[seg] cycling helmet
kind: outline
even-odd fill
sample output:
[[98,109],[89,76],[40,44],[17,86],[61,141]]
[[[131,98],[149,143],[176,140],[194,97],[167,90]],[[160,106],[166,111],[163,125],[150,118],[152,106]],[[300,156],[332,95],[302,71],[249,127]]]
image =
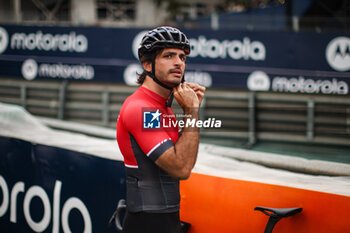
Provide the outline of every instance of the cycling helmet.
[[161,26],[163,27],[158,27],[146,33],[141,42],[138,51],[139,60],[144,53],[151,52],[159,48],[178,48],[184,50],[187,56],[190,52],[190,44],[185,34],[176,28],[171,27],[167,26]]

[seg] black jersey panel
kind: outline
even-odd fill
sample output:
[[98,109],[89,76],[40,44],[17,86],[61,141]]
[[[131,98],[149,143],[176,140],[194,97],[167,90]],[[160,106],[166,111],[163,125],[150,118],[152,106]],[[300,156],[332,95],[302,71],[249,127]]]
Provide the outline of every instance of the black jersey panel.
[[[137,212],[141,211],[159,213],[168,213],[178,211],[179,209],[180,196],[179,191],[179,181],[173,178],[157,166],[141,149],[138,145],[134,137],[130,134],[130,140],[132,147],[138,166],[137,168],[130,168],[126,167],[127,181],[127,201],[128,211],[133,212]],[[161,149],[156,149],[151,153],[161,153],[158,151],[169,149],[173,144],[170,139],[169,143],[164,143],[159,146]]]

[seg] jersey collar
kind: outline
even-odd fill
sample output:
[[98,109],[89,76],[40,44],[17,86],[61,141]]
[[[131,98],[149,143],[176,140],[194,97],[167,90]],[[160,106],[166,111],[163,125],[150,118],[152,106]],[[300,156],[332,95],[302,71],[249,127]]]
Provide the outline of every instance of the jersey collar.
[[147,87],[140,86],[139,89],[141,91],[152,98],[153,99],[159,103],[163,105],[166,104],[167,100],[167,99],[164,98],[158,94],[146,88]]

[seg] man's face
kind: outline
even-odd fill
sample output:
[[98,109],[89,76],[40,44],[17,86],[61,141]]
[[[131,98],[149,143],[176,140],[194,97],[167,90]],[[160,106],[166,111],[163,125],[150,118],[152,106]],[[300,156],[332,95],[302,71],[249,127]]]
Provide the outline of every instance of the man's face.
[[165,48],[161,53],[156,56],[155,63],[155,74],[158,79],[162,82],[170,86],[174,87],[178,85],[181,81],[184,73],[185,67],[186,55],[184,51],[180,49],[174,48]]

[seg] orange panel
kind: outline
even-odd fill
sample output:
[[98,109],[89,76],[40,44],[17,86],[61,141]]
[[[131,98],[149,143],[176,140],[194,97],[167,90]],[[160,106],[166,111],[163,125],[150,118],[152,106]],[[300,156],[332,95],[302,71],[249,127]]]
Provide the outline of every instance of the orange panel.
[[343,233],[350,232],[350,197],[282,186],[253,182],[217,177],[193,173],[189,179],[181,182],[180,186],[181,194],[181,220],[192,223],[190,233],[254,233],[263,232],[269,217],[259,212],[254,210],[254,206],[260,206],[280,208],[299,207],[303,208],[302,212],[294,216],[283,219],[277,224],[273,232],[294,233]]

